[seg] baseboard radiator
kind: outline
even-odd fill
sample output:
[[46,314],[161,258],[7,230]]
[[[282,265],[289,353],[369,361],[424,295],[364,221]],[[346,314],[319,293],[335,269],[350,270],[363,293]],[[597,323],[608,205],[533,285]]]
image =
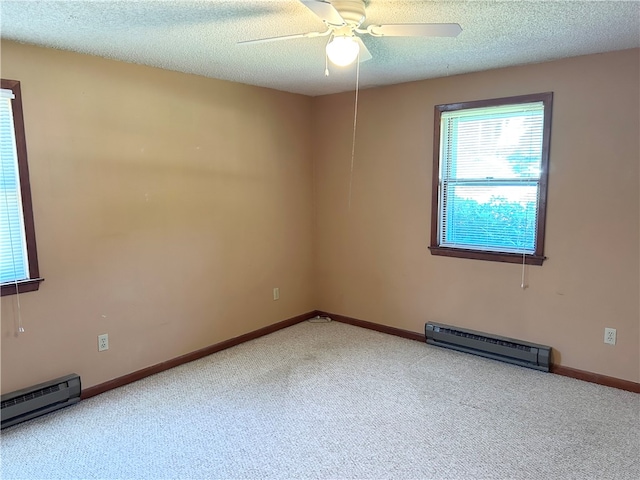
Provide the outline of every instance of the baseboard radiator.
[[7,394],[1,395],[1,428],[5,428],[76,403],[80,400],[81,388],[81,381],[79,375],[71,374],[66,376]]
[[551,348],[547,346],[536,344],[461,328],[453,326],[429,322],[425,324],[426,343],[477,355],[526,367],[547,372],[550,370],[550,360]]

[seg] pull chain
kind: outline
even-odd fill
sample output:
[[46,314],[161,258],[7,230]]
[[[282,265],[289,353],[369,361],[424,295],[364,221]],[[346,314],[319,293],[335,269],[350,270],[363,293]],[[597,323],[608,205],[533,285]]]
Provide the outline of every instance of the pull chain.
[[[24,333],[25,331],[22,323],[21,310],[19,288],[17,277],[16,268],[16,263],[15,256],[13,250],[13,230],[10,222],[9,227],[9,240],[11,245],[12,253],[11,251],[13,266],[14,278],[14,282],[16,290],[17,313],[18,319],[18,333]],[[7,196],[4,194],[5,206],[8,212],[9,209]],[[10,221],[10,215],[9,217],[9,223]]]
[[349,188],[348,209],[351,210],[352,190],[355,148],[356,132],[357,120],[358,104],[359,82],[360,61],[359,60],[360,56],[358,51],[356,70],[356,81],[355,96],[354,117],[353,126],[352,147],[351,158],[350,173]]
[[328,56],[325,50],[325,76],[327,77],[329,76],[328,61]]

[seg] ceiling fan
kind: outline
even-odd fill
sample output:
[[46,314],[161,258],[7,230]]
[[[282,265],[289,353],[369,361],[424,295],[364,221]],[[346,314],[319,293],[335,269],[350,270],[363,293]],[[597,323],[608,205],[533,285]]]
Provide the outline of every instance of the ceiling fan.
[[310,38],[330,36],[326,48],[327,57],[337,66],[347,66],[359,58],[360,62],[366,61],[372,58],[371,54],[358,35],[370,35],[376,37],[456,37],[462,30],[459,24],[431,24],[427,23],[405,24],[370,25],[365,28],[360,28],[366,19],[365,0],[299,0],[324,22],[326,29],[320,32],[312,32],[244,41],[238,44],[253,44],[300,38]]

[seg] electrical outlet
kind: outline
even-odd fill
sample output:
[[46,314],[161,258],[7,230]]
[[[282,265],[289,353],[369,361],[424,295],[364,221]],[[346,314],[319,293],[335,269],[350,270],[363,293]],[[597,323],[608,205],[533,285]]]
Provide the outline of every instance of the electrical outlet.
[[108,350],[109,346],[108,341],[108,334],[101,334],[103,335],[98,335],[98,351],[103,351]]
[[277,288],[277,287],[273,289],[273,300],[279,300],[280,297],[279,288]]
[[605,328],[604,331],[604,343],[614,345],[616,344],[616,329],[610,328]]

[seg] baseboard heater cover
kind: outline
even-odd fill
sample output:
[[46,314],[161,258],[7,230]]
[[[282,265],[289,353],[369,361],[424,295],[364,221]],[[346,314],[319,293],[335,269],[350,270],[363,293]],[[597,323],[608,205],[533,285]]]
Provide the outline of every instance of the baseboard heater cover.
[[427,344],[434,345],[510,363],[542,371],[549,372],[550,366],[551,347],[485,333],[437,323],[429,322],[425,324],[425,335]]
[[2,429],[16,424],[74,404],[80,400],[81,388],[81,380],[77,374],[70,374],[51,381],[2,395],[0,412]]

